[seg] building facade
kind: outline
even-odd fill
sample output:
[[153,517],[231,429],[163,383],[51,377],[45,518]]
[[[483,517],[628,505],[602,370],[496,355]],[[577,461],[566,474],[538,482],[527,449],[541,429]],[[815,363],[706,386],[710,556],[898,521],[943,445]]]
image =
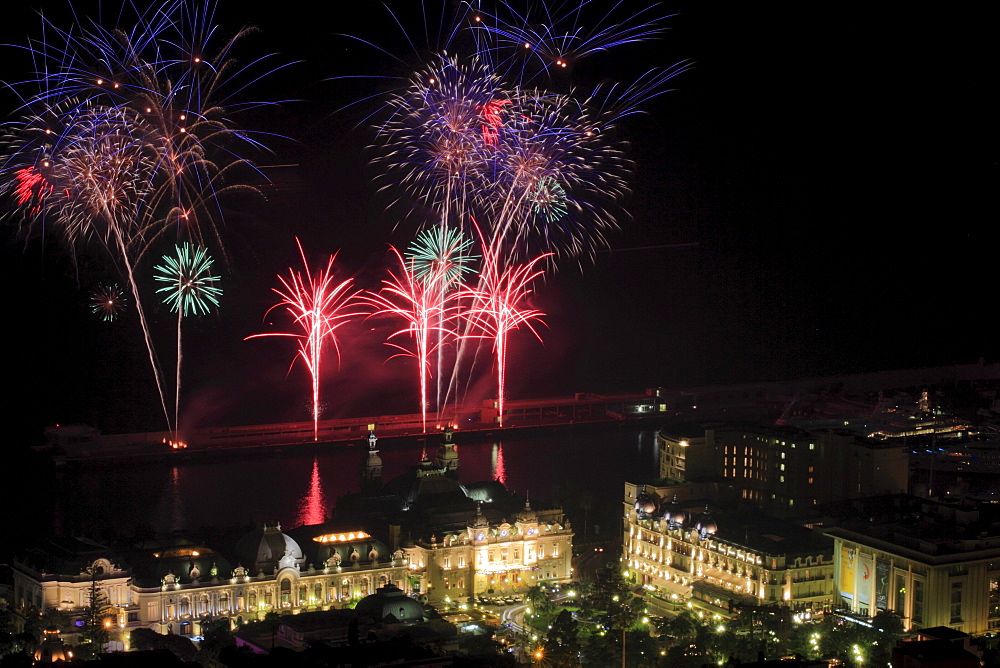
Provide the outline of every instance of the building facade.
[[96,587],[108,597],[107,622],[121,631],[142,628],[188,636],[201,635],[204,621],[225,617],[235,626],[262,618],[269,612],[293,613],[334,609],[388,585],[427,602],[473,602],[478,594],[521,591],[540,582],[565,582],[572,579],[572,528],[560,508],[533,509],[527,500],[516,496],[495,480],[465,485],[458,480],[459,461],[451,429],[446,429],[434,461],[425,453],[413,470],[384,483],[376,436],[371,435],[361,463],[360,492],[339,499],[336,517],[328,523],[299,527],[284,533],[276,522],[246,535],[228,549],[176,540],[156,548],[115,553],[103,545],[78,539],[62,539],[31,550],[13,562],[13,606],[24,615],[53,609],[82,620]]
[[415,541],[412,546],[403,548],[412,573],[419,574],[419,588],[426,592],[432,604],[446,599],[466,601],[483,594],[521,591],[536,584],[566,582],[572,579],[572,529],[560,510],[534,511],[527,502],[525,507],[517,514],[513,523],[507,521],[491,522],[477,506],[477,512],[465,528],[445,532],[441,535]]
[[209,546],[188,544],[113,557],[109,549],[90,542],[78,552],[35,550],[25,558],[13,561],[13,605],[22,614],[50,610],[60,611],[72,619],[83,619],[90,604],[91,592],[95,586],[107,596],[106,620],[121,632],[143,627],[162,633],[175,633],[189,637],[201,635],[203,622],[221,617],[230,618],[234,626],[258,620],[271,611],[296,613],[308,610],[326,610],[343,606],[348,601],[374,593],[376,589],[389,583],[413,593],[406,554],[399,550],[390,555],[384,544],[360,530],[331,533],[322,525],[297,529],[298,542],[273,524],[242,539],[236,550],[243,553],[236,565]]
[[815,506],[850,498],[905,491],[908,483],[908,453],[899,441],[887,441],[830,428],[808,431],[788,426],[751,426],[740,428],[691,428],[658,432],[661,477],[681,482],[717,478],[731,498],[752,502],[777,516],[795,516]]
[[811,614],[829,609],[833,602],[833,575],[832,542],[804,528],[787,525],[752,512],[711,513],[703,493],[708,490],[696,485],[660,487],[626,482],[624,501],[624,564],[637,583],[643,585],[651,604],[663,611],[676,611],[679,606],[691,607],[713,614],[731,616],[738,606],[783,605],[795,612]]
[[943,626],[972,635],[1000,630],[1000,535],[991,505],[945,503],[901,495],[893,497],[881,497],[853,517],[867,517],[867,522],[846,521],[826,533],[833,538],[838,607],[859,615],[873,616],[879,612],[891,611],[900,615],[907,630]]

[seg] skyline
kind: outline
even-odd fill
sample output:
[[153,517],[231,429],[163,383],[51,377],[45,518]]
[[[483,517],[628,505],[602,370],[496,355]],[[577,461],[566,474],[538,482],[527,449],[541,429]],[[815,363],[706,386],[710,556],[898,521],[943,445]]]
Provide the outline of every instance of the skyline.
[[[625,206],[633,216],[582,271],[567,265],[537,288],[538,308],[548,314],[544,349],[521,337],[530,359],[510,379],[511,397],[770,379],[989,359],[997,353],[988,331],[965,317],[988,303],[991,251],[996,242],[987,185],[995,179],[995,131],[989,130],[985,20],[965,24],[961,17],[865,16],[770,15],[746,10],[711,17],[703,7],[660,6],[670,17],[662,39],[635,47],[663,67],[688,58],[695,63],[646,114],[625,123],[635,168]],[[222,230],[229,259],[220,269],[226,290],[218,314],[185,326],[185,383],[192,427],[239,423],[307,419],[302,400],[308,385],[298,368],[286,379],[288,352],[239,341],[260,328],[278,274],[294,263],[298,235],[314,263],[335,251],[356,281],[374,289],[391,243],[404,248],[415,230],[397,228],[362,153],[373,134],[351,112],[331,113],[360,86],[321,80],[360,66],[385,69],[346,46],[343,60],[322,57],[328,34],[373,24],[354,17],[341,29],[321,17],[297,26],[290,16],[256,16],[241,9],[266,45],[290,60],[307,59],[293,79],[276,85],[279,98],[317,95],[261,114],[302,142],[276,144],[273,164],[299,163],[293,192],[271,192],[271,203],[227,212]],[[30,438],[47,422],[89,422],[108,431],[131,431],[129,420],[160,430],[150,372],[140,367],[142,347],[134,333],[116,332],[89,312],[88,289],[76,291],[73,268],[55,240],[25,242],[3,222],[8,285],[16,285],[9,313],[41,328],[38,337],[27,336],[13,371],[24,390],[10,408]],[[371,336],[329,383],[345,401],[327,408],[328,417],[391,411],[370,407],[395,406],[408,414],[414,374],[407,367],[386,363],[381,338]],[[25,5],[4,30],[4,42],[20,44],[41,25]],[[121,417],[119,406],[131,397],[152,408]],[[219,19],[228,34],[243,24],[229,21],[233,8],[222,2]],[[81,255],[80,281],[89,288],[88,266],[102,261]],[[608,67],[626,69],[628,47]],[[166,311],[157,315],[168,336],[172,319]],[[941,42],[921,38],[933,28]]]

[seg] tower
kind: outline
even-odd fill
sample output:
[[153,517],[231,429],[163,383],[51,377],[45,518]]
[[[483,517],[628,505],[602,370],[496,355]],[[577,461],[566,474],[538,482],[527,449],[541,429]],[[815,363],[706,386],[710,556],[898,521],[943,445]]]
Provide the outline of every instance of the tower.
[[381,487],[382,461],[378,454],[379,450],[375,447],[378,439],[372,431],[368,438],[368,444],[369,448],[361,469],[361,492],[366,493],[378,491]]
[[450,425],[443,432],[440,446],[437,452],[436,459],[438,466],[443,469],[448,476],[457,478],[459,463],[459,457],[454,443],[452,440],[454,431]]

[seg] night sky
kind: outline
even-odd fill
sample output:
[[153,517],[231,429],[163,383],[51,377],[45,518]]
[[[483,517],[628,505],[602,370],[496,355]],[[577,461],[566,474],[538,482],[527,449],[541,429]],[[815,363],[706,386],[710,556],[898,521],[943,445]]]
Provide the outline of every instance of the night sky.
[[[646,67],[693,60],[693,69],[673,81],[676,87],[623,125],[635,167],[621,231],[610,236],[611,248],[580,268],[567,263],[538,287],[536,305],[548,314],[544,347],[525,335],[516,338],[510,397],[714,384],[997,359],[998,337],[988,323],[995,299],[997,149],[994,58],[986,33],[996,14],[923,13],[812,4],[781,12],[765,6],[682,3],[661,4],[669,31],[659,40],[584,61],[556,85],[587,87],[606,77],[624,79]],[[300,237],[314,265],[339,249],[339,265],[363,287],[377,287],[389,242],[404,248],[414,234],[372,182],[370,123],[363,122],[375,103],[337,109],[387,87],[375,74],[406,75],[405,66],[339,33],[358,34],[415,63],[384,8],[342,10],[339,2],[310,14],[255,10],[222,0],[217,17],[227,35],[247,22],[261,29],[241,46],[246,54],[274,52],[298,64],[256,87],[257,98],[298,100],[240,118],[242,127],[288,135],[268,141],[274,155],[250,155],[258,164],[298,164],[298,168],[271,172],[290,189],[266,188],[267,198],[227,201],[221,309],[215,315],[185,320],[184,418],[193,427],[307,419],[307,377],[301,366],[288,371],[293,346],[277,340],[242,341],[263,329],[277,274],[298,263],[294,237]],[[44,424],[86,422],[110,432],[164,428],[135,313],[112,326],[95,320],[86,307],[90,287],[109,276],[110,263],[93,247],[72,257],[57,237],[24,234],[11,218],[3,223],[3,267],[7,292],[8,419],[21,443],[37,440]],[[389,352],[370,322],[344,330],[342,368],[325,382],[328,417],[416,411],[415,373],[405,361],[383,363]],[[66,2],[28,2],[5,10],[4,42],[20,44],[39,33],[38,8],[55,17],[65,14]],[[160,355],[171,369],[174,317],[148,299]],[[1,78],[9,82],[29,77],[22,54],[7,46]],[[418,20],[404,11],[399,14],[418,44],[424,43]],[[138,268],[148,276],[168,245]]]

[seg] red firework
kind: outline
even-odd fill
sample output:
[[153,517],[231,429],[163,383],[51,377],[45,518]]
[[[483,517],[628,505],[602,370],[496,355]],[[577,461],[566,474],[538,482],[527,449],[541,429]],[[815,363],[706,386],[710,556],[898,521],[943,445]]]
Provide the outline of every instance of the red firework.
[[[378,308],[372,315],[390,315],[402,319],[406,326],[389,335],[387,344],[401,351],[391,357],[404,356],[416,358],[420,376],[420,399],[423,431],[426,432],[427,410],[427,381],[431,373],[430,355],[444,342],[458,335],[445,325],[453,318],[457,305],[457,292],[448,293],[443,287],[448,281],[448,274],[454,269],[446,263],[435,263],[429,266],[427,274],[418,276],[417,261],[406,262],[395,247],[390,248],[400,266],[399,274],[390,271],[379,293],[368,293],[361,298]],[[413,349],[394,343],[392,339],[409,336],[413,341]],[[433,341],[431,335],[434,331],[442,334]]]
[[15,173],[16,182],[15,196],[19,205],[23,206],[33,200],[37,200],[29,209],[29,215],[36,216],[41,212],[43,200],[54,191],[54,186],[34,167],[18,169]]
[[461,315],[473,329],[481,332],[481,337],[493,340],[497,378],[498,423],[503,427],[503,419],[508,341],[509,334],[523,325],[541,342],[541,337],[532,322],[540,320],[545,314],[537,309],[523,307],[532,292],[531,283],[545,271],[535,267],[553,253],[545,253],[525,263],[504,266],[498,244],[483,249],[483,265],[478,286],[459,293],[461,298],[468,301],[470,307]]
[[272,336],[297,337],[299,345],[297,358],[303,361],[311,374],[313,402],[314,440],[318,440],[318,430],[321,364],[324,345],[327,341],[332,343],[339,359],[340,353],[335,330],[354,317],[364,313],[352,310],[356,302],[357,290],[351,290],[352,278],[336,282],[333,270],[335,255],[330,257],[325,269],[313,274],[310,270],[300,241],[296,238],[304,268],[302,273],[290,268],[288,278],[277,276],[283,288],[273,288],[274,292],[282,298],[267,312],[283,306],[292,317],[299,332],[256,334],[245,339]]

